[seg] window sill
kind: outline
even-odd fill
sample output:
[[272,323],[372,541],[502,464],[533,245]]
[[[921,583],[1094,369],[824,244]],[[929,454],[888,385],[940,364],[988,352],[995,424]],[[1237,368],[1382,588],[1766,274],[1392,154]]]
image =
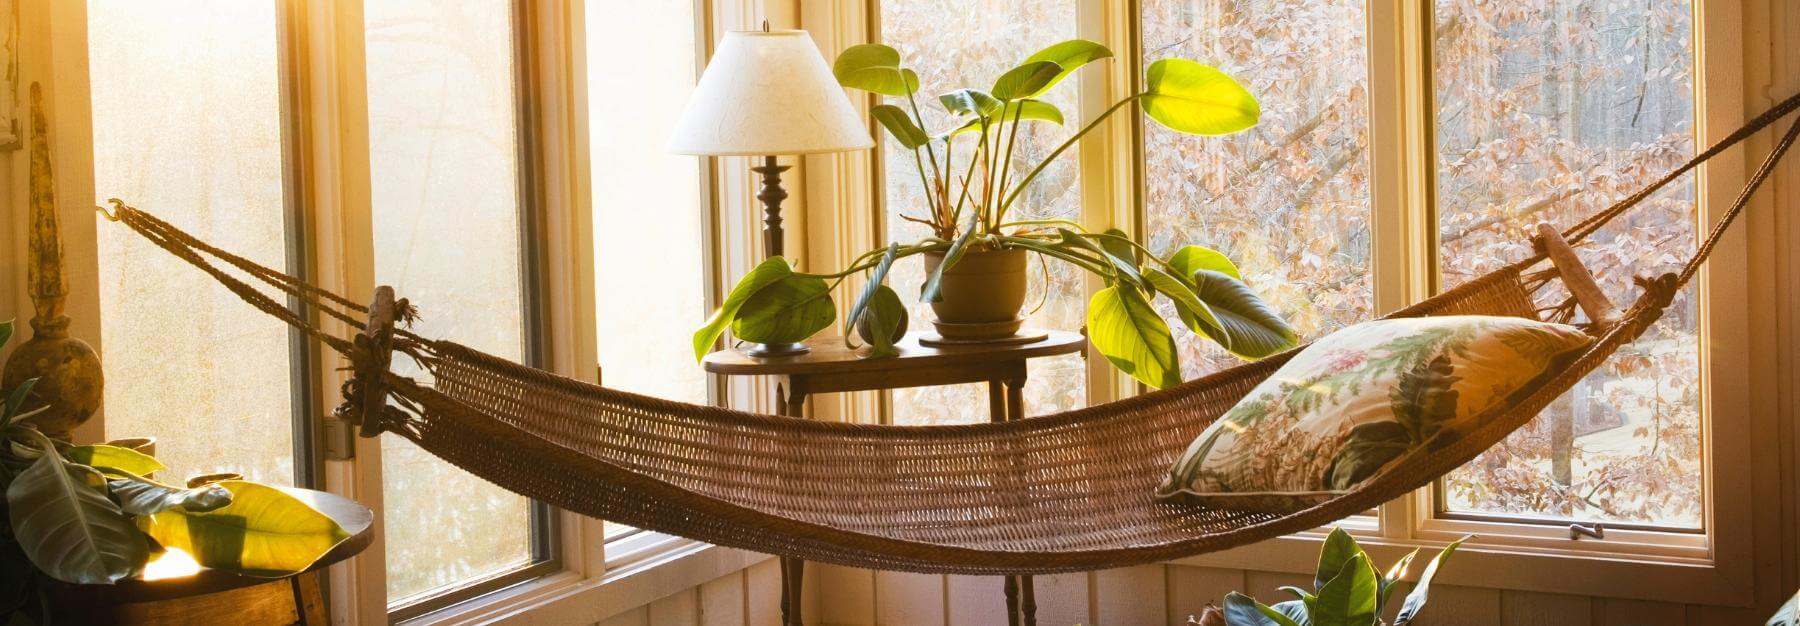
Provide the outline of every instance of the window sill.
[[[1582,539],[1581,547],[1552,548],[1539,545],[1471,541],[1458,550],[1451,563],[1436,579],[1437,584],[1537,592],[1724,606],[1750,607],[1754,599],[1747,564],[1721,564],[1711,559],[1648,553],[1644,545]],[[1324,535],[1323,531],[1300,533],[1247,546],[1171,561],[1182,565],[1302,574],[1313,574]],[[1369,532],[1359,532],[1346,526],[1382,568],[1415,548],[1423,548],[1423,558],[1455,538],[1422,532],[1416,539],[1382,537]],[[1408,579],[1415,580],[1422,566],[1414,565]],[[1629,553],[1616,549],[1630,547]]]
[[[405,622],[410,625],[517,624],[582,624],[598,622],[656,600],[746,568],[773,556],[699,543],[664,535],[651,535],[663,543],[652,551],[651,546],[641,546],[637,560],[610,559],[608,571],[596,577],[582,577],[578,572],[565,571],[436,611]],[[671,548],[669,542],[689,544]]]

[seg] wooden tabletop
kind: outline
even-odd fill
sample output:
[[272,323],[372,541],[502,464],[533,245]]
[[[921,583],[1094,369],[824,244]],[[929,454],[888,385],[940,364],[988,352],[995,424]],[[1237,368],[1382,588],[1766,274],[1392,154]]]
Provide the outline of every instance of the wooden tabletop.
[[812,351],[799,355],[772,357],[750,357],[732,348],[708,354],[703,361],[703,368],[709,372],[731,375],[791,375],[832,374],[938,368],[947,366],[1005,362],[1080,352],[1086,345],[1085,337],[1079,333],[1052,330],[1042,339],[1028,343],[1005,345],[924,346],[919,343],[920,333],[908,333],[897,345],[900,355],[890,358],[867,358],[868,346],[853,350],[845,348],[842,337],[819,337],[806,342]]

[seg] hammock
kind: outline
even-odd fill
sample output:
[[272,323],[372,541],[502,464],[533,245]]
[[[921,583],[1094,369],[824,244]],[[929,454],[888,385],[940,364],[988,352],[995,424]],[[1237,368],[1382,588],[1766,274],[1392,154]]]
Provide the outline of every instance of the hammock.
[[[354,370],[337,416],[360,425],[364,437],[389,431],[501,487],[570,511],[719,545],[849,566],[925,573],[1023,575],[1093,570],[1157,562],[1230,548],[1329,524],[1421,487],[1464,464],[1520,426],[1654,322],[1693,275],[1800,132],[1799,122],[1781,140],[1681,271],[1637,280],[1644,293],[1617,315],[1588,315],[1596,343],[1565,366],[1546,373],[1491,413],[1485,426],[1444,447],[1407,458],[1340,497],[1286,516],[1206,507],[1154,499],[1155,485],[1189,441],[1295,353],[1289,352],[1144,395],[1068,412],[1012,422],[920,427],[820,422],[669,401],[596,386],[523,366],[458,344],[420,337],[391,323],[411,319],[412,308],[383,288],[374,306],[360,304],[208,245],[155,217],[114,200],[109,216],[213,276],[251,305],[298,328],[350,359]],[[1585,269],[1563,256],[1537,271],[1553,241],[1539,240],[1538,253],[1395,313],[1391,317],[1475,314],[1571,319],[1574,299],[1540,310],[1531,294],[1559,278],[1571,288],[1592,282]],[[1796,95],[1646,188],[1567,229],[1562,236],[1578,242],[1679,176],[1799,107]],[[239,272],[362,331],[351,340],[325,334],[310,318],[239,278]],[[414,357],[433,380],[427,384],[388,370],[394,350]]]

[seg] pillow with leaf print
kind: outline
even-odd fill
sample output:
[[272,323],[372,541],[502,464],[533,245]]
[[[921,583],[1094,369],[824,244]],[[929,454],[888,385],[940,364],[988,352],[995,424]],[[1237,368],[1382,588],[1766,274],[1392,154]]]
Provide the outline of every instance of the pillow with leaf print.
[[1157,491],[1157,496],[1185,498],[1212,507],[1285,513],[1309,507],[1337,495],[1378,474],[1384,467],[1431,442],[1433,450],[1472,428],[1477,419],[1564,358],[1592,343],[1592,338],[1574,327],[1514,317],[1445,316],[1380,320],[1351,326],[1317,341],[1291,359],[1199,435],[1180,456]]

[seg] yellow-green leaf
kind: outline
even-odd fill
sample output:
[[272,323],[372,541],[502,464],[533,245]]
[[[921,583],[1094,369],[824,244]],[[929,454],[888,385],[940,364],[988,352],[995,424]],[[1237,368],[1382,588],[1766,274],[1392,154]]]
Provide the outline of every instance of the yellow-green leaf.
[[916,91],[919,85],[919,78],[913,70],[900,67],[900,54],[894,48],[880,44],[858,44],[847,49],[833,62],[833,73],[841,85],[883,95],[904,97]]
[[1129,283],[1118,283],[1096,293],[1089,303],[1087,322],[1089,337],[1095,348],[1120,370],[1153,387],[1166,388],[1181,382],[1176,346],[1167,324],[1137,289]]
[[1062,70],[1044,87],[1045,91],[1053,87],[1075,71],[1089,62],[1112,57],[1113,53],[1105,46],[1097,42],[1081,39],[1073,39],[1049,46],[1031,55],[1024,62],[1047,61],[1057,63]]
[[1260,116],[1260,105],[1252,94],[1230,76],[1215,68],[1184,59],[1170,58],[1157,61],[1148,68],[1146,75],[1147,92],[1142,101],[1145,113],[1160,124],[1179,132],[1200,135],[1219,135],[1237,132],[1255,126]]
[[[1007,122],[1015,123],[1028,121],[1053,123],[1059,125],[1064,124],[1064,117],[1058,108],[1046,102],[1028,99],[1006,103],[1003,115],[996,115],[988,123],[991,128],[998,128],[1000,124]],[[948,133],[947,136],[954,137],[969,132],[980,131],[982,122],[981,118],[974,118]]]
[[153,457],[129,448],[103,444],[94,444],[68,448],[67,453],[69,460],[103,470],[111,469],[141,476],[151,474],[166,467]]
[[1189,245],[1181,248],[1168,259],[1180,277],[1189,278],[1197,271],[1204,269],[1223,273],[1236,279],[1243,280],[1240,271],[1228,257],[1219,251],[1199,246]]
[[879,123],[904,147],[910,150],[928,143],[931,138],[924,130],[919,127],[905,111],[895,105],[881,104],[871,108],[871,116]]
[[947,111],[957,115],[974,115],[978,117],[989,117],[1002,106],[1002,102],[985,92],[974,89],[961,89],[939,96],[939,101]]
[[732,332],[740,339],[760,343],[786,343],[802,341],[832,324],[836,317],[835,306],[830,298],[828,284],[821,278],[792,274],[767,285],[752,295],[743,303],[731,325]]
[[1036,97],[1044,92],[1062,74],[1062,68],[1057,63],[1048,61],[1029,61],[1008,71],[997,79],[991,93],[996,98],[1006,101]]
[[35,440],[43,454],[13,477],[5,493],[12,535],[29,560],[46,574],[60,581],[82,584],[110,584],[135,572],[148,560],[148,544],[119,507],[106,494],[106,479],[94,469],[67,461],[53,452],[51,440],[31,429],[21,429]]
[[772,284],[794,274],[787,260],[779,256],[773,256],[758,265],[741,279],[703,327],[697,330],[693,337],[694,354],[697,361],[703,358],[726,328],[731,325],[746,302],[759,291]]
[[177,507],[138,519],[141,528],[164,546],[184,550],[203,566],[263,577],[280,577],[305,570],[349,536],[337,522],[298,499],[274,487],[245,481],[223,481],[215,484],[231,492],[231,504],[206,512],[196,512]]

